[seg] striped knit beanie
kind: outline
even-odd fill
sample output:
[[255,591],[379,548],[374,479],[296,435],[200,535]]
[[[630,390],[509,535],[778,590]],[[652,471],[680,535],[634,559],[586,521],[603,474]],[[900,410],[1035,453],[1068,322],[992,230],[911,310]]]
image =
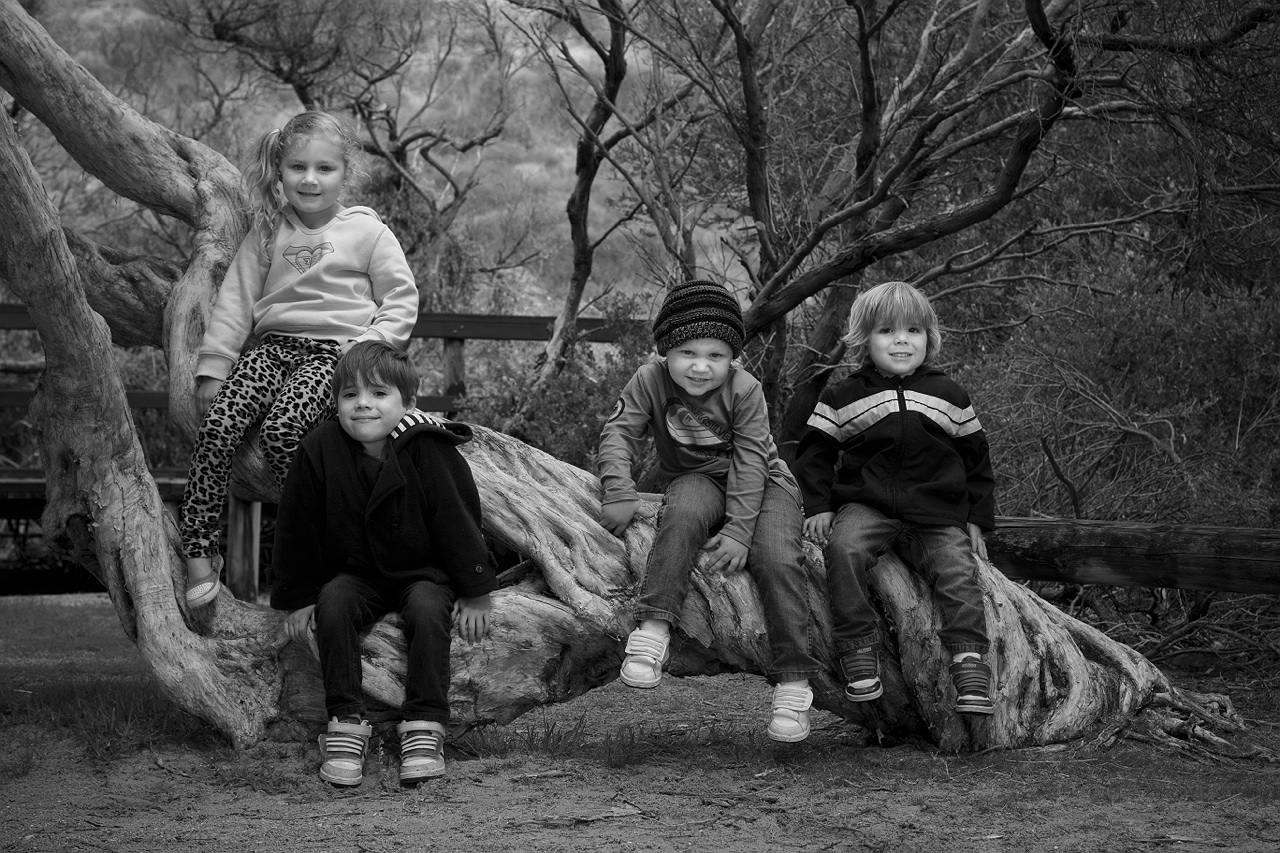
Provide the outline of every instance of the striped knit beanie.
[[656,349],[660,355],[690,340],[698,338],[713,338],[727,342],[736,358],[740,354],[745,334],[741,310],[734,296],[721,284],[704,280],[695,280],[671,287],[652,326]]

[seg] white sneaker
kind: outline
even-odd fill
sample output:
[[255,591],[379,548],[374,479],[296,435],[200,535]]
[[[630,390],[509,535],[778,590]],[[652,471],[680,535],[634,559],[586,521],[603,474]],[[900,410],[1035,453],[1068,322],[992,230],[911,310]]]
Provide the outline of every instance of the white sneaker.
[[445,775],[446,769],[443,747],[445,728],[440,723],[428,721],[405,721],[396,726],[401,739],[399,779],[402,785],[413,785],[423,780]]
[[793,743],[805,740],[810,734],[809,712],[812,702],[813,693],[809,687],[798,688],[778,685],[774,690],[772,702],[772,715],[767,731],[769,737],[775,741]]
[[328,723],[326,733],[319,736],[319,743],[324,759],[319,775],[325,781],[338,786],[358,786],[362,780],[363,765],[373,728],[365,721],[355,724],[341,722],[335,718]]
[[630,687],[647,689],[657,687],[661,680],[663,666],[669,658],[670,636],[657,634],[638,628],[630,632],[625,649],[626,656],[620,671],[620,677],[623,683]]

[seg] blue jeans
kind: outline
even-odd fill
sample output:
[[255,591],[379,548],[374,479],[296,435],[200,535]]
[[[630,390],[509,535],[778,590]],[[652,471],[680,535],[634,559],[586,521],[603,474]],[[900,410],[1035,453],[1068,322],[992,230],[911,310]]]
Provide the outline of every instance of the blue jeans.
[[977,579],[978,567],[967,531],[956,526],[913,524],[889,517],[867,505],[851,503],[839,508],[825,551],[828,581],[834,622],[833,635],[835,651],[840,656],[859,648],[880,645],[876,615],[868,599],[867,577],[880,556],[895,544],[906,564],[929,581],[942,609],[941,640],[950,653],[970,652],[987,653],[989,645],[982,595]]
[[447,725],[450,717],[448,700],[450,651],[454,594],[450,588],[425,580],[408,583],[376,581],[352,574],[339,574],[322,587],[314,615],[328,717],[364,716],[361,664],[360,634],[393,609],[401,614],[407,647],[407,664],[403,720],[432,721]]
[[[811,678],[820,668],[809,652],[812,621],[806,573],[801,561],[802,512],[797,498],[777,483],[768,480],[746,564],[760,591],[773,660],[766,673],[773,681],[791,681]],[[701,548],[725,518],[725,490],[715,479],[699,473],[676,477],[665,490],[653,548],[649,557],[642,592],[634,612],[637,622],[650,618],[663,619],[676,626],[690,585],[690,575]]]

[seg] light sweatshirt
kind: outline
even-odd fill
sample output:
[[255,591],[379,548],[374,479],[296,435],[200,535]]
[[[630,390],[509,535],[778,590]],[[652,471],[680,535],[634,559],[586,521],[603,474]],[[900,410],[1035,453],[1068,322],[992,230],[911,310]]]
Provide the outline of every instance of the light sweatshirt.
[[271,244],[270,263],[263,260],[261,234],[255,229],[244,239],[225,277],[198,354],[197,376],[225,379],[248,339],[271,334],[344,342],[381,339],[404,349],[417,318],[418,295],[415,280],[398,240],[372,209],[358,206],[343,209],[321,228],[309,229],[297,219],[291,208],[286,208]]
[[724,383],[704,398],[690,401],[671,378],[664,360],[642,365],[625,386],[611,416],[603,427],[597,460],[603,491],[603,505],[637,498],[631,467],[641,457],[643,437],[652,432],[661,471],[666,481],[685,474],[704,473],[725,486],[726,510],[722,533],[750,548],[767,480],[773,480],[799,499],[798,487],[787,465],[779,458],[770,429],[766,403],[760,383],[746,371],[732,366]]

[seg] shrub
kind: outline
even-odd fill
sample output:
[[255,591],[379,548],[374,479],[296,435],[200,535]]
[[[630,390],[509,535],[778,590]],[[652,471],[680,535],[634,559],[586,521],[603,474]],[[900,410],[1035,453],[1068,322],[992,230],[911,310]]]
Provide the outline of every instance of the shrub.
[[[510,365],[530,364],[527,345],[500,345],[492,355],[490,364],[475,371],[483,378],[474,385],[484,391],[469,396],[461,405],[461,417],[479,424],[496,428],[527,402],[528,406],[525,424],[518,438],[570,464],[592,471],[601,427],[616,401],[620,390],[653,350],[647,331],[634,330],[614,344],[579,343],[571,349],[564,368],[534,399],[528,396],[532,370],[510,369]],[[619,324],[619,328],[634,315],[636,299],[623,297],[614,300],[606,309],[606,318]]]
[[1216,297],[1144,293],[1135,288],[1119,297],[1083,295],[1068,314],[1049,315],[1020,329],[995,353],[956,374],[972,391],[992,441],[1002,514],[1265,527],[1280,523],[1276,473],[1280,468],[1280,317],[1276,296]]

